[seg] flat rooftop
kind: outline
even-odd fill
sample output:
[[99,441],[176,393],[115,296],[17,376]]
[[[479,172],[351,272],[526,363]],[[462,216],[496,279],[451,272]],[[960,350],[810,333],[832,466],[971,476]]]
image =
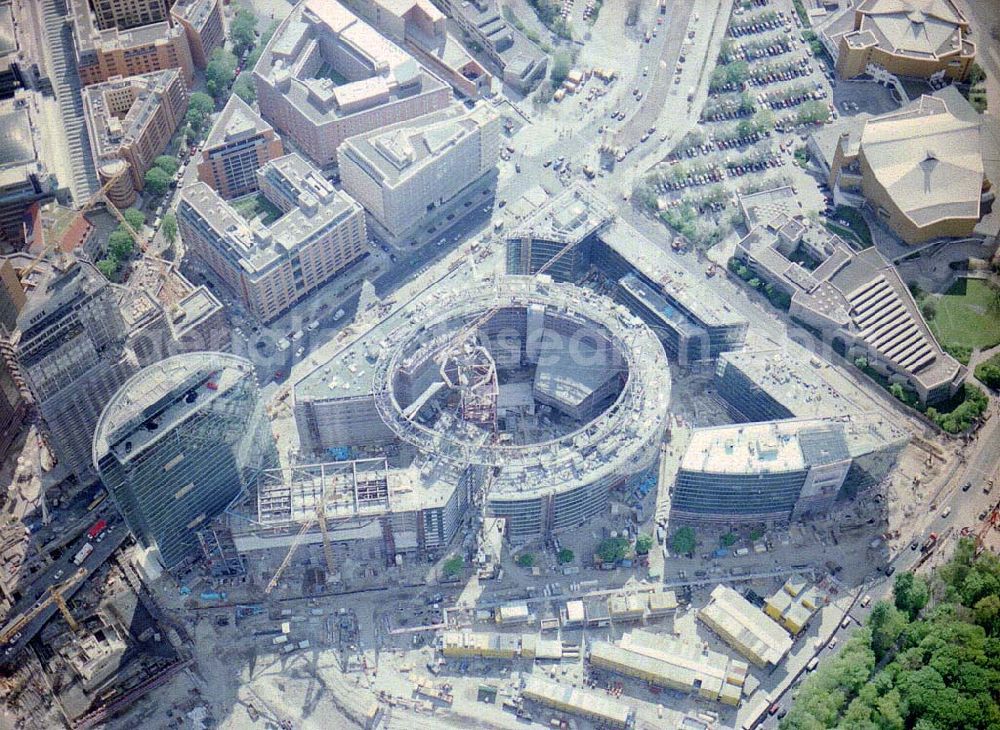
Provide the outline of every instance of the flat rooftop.
[[208,151],[217,146],[224,144],[241,140],[256,134],[273,131],[272,126],[264,120],[248,105],[239,96],[232,94],[209,133],[204,144],[204,149]]
[[576,243],[609,224],[615,218],[609,203],[580,183],[575,183],[528,215],[516,226],[507,233],[507,240],[532,239],[565,243]]

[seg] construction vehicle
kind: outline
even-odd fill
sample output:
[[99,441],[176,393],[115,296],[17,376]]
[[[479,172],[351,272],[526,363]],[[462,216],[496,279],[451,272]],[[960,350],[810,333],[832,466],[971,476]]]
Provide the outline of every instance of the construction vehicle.
[[73,587],[87,576],[89,571],[85,568],[81,568],[63,583],[54,586],[50,586],[48,595],[28,611],[12,621],[0,631],[0,644],[6,644],[26,626],[45,610],[53,601],[74,633],[79,629],[78,623],[69,611],[63,594]]
[[998,502],[990,511],[986,518],[983,521],[982,525],[976,534],[975,541],[975,556],[980,555],[984,549],[985,539],[990,530],[996,528],[1000,528],[1000,502]]

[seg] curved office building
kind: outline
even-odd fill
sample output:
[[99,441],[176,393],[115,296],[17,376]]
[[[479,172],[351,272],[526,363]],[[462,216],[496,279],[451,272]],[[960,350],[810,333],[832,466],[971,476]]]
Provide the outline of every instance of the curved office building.
[[200,554],[197,533],[238,495],[249,474],[270,461],[275,452],[267,420],[264,415],[253,365],[248,360],[226,353],[202,352],[170,357],[138,372],[113,396],[100,417],[93,440],[93,461],[104,483],[134,536],[147,548],[155,548],[167,570],[179,567]]

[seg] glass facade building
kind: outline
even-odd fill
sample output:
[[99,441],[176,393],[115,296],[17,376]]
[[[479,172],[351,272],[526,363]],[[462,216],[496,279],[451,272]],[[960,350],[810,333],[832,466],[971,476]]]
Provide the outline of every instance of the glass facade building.
[[263,409],[252,364],[245,359],[222,353],[194,353],[168,358],[137,373],[116,393],[102,414],[94,437],[93,460],[108,490],[133,534],[144,547],[157,549],[161,563],[168,569],[179,568],[200,554],[197,532],[239,495],[244,484],[257,470],[274,462],[276,450]]

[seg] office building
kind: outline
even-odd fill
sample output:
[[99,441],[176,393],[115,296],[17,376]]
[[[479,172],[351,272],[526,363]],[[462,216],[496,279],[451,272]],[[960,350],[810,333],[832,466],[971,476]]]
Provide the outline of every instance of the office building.
[[114,394],[103,411],[93,437],[93,463],[133,535],[145,548],[154,548],[161,565],[173,571],[201,555],[197,533],[238,496],[245,483],[259,467],[272,463],[277,453],[259,394],[253,365],[245,359],[222,353],[202,352],[173,356],[139,371]]
[[700,645],[684,641],[671,636],[655,634],[648,631],[637,630],[623,634],[617,644],[598,640],[591,645],[589,660],[591,665],[610,672],[643,680],[655,686],[734,706],[740,703],[749,667],[742,661],[732,660],[724,654],[709,650]]
[[18,99],[0,101],[0,134],[5,142],[0,152],[0,243],[6,251],[24,249],[34,236],[35,226],[39,224],[38,217],[39,206],[55,198],[56,181],[39,159],[31,111],[28,105],[20,103]]
[[16,374],[16,363],[12,361],[4,346],[0,344],[0,460],[6,460],[12,446],[18,437],[30,413],[29,405],[21,388],[20,378]]
[[945,78],[958,81],[965,79],[976,55],[976,45],[968,38],[971,34],[969,22],[953,0],[864,0],[853,7],[853,27],[830,38],[837,46],[836,68],[841,79],[848,79],[867,73],[874,76],[873,67],[898,77]]
[[163,153],[184,117],[189,97],[184,80],[177,68],[117,79],[85,87],[82,91],[84,114],[96,168],[102,185],[118,175],[127,175],[127,180],[118,180],[108,192],[114,204],[121,208],[129,207],[135,200],[135,192],[143,190],[145,173],[152,167],[156,157]]
[[527,93],[545,77],[548,59],[547,54],[520,31],[513,27],[503,16],[500,3],[493,0],[442,0],[442,6],[462,31],[477,43],[484,54],[502,70],[503,82],[523,93]]
[[200,68],[206,67],[214,50],[224,45],[225,37],[222,10],[222,0],[175,0],[170,10],[170,18],[184,29],[191,53],[193,63]]
[[986,171],[986,162],[995,176],[996,142],[980,129],[983,119],[952,85],[931,94],[923,96],[898,111],[879,116],[863,115],[845,119],[814,132],[809,139],[810,155],[824,173],[838,203],[868,207],[905,243],[914,244],[941,237],[966,237],[974,234],[978,221],[991,210],[995,195]]
[[233,95],[229,99],[210,132],[203,146],[197,163],[198,179],[208,185],[226,200],[250,194],[259,190],[258,171],[268,162],[284,155],[282,143],[269,124],[262,119],[239,96]]
[[342,144],[338,152],[339,167],[344,189],[364,207],[371,217],[374,229],[390,240],[402,240],[424,224],[428,217],[442,214],[466,197],[491,184],[500,152],[500,117],[482,103],[470,110],[461,104],[455,103],[446,109],[350,138]]
[[368,250],[364,211],[352,198],[336,190],[316,169],[296,153],[269,161],[257,174],[261,199],[271,209],[260,218],[248,221],[205,183],[199,182],[186,186],[181,194],[177,212],[180,234],[188,250],[197,256],[221,278],[254,316],[263,321],[271,321],[365,255]]
[[716,358],[720,353],[741,347],[748,328],[748,320],[719,298],[690,272],[655,255],[657,246],[626,222],[615,218],[608,203],[578,182],[523,216],[506,234],[507,273],[534,274],[541,270],[561,281],[580,281],[592,273],[602,276],[611,284],[615,299],[625,305],[658,335],[668,355],[684,366]]
[[451,102],[451,89],[427,71],[407,52],[382,36],[336,0],[301,0],[283,21],[262,53],[253,73],[261,115],[319,166],[325,168],[336,161],[336,151],[345,139],[444,108]]
[[91,442],[98,417],[109,399],[137,368],[134,358],[125,347],[127,329],[118,306],[118,292],[94,266],[85,261],[65,257],[45,266],[18,318],[18,329],[11,338],[19,371],[30,391],[49,442],[60,464],[81,479],[92,475]]
[[97,27],[102,30],[114,28],[125,30],[136,27],[165,21],[170,4],[170,0],[91,0],[92,6]]
[[[740,521],[785,522],[797,513],[828,508],[838,496],[850,469],[853,455],[844,424],[839,422],[807,419],[703,428],[692,432],[671,492],[671,514],[680,518],[725,522]],[[865,448],[859,443],[854,449]]]
[[180,70],[185,84],[189,87],[193,80],[194,65],[185,29],[180,25],[171,25],[165,20],[124,30],[114,27],[102,30],[96,25],[87,0],[68,0],[73,26],[77,65],[81,83],[85,85],[105,82],[116,76],[125,77],[176,68]]
[[401,2],[394,0],[346,0],[345,4],[382,34],[403,46],[431,71],[452,85],[456,92],[468,98],[475,98],[491,89],[492,76],[447,28],[448,17],[429,0],[408,0]]
[[697,618],[709,627],[734,649],[756,666],[764,668],[777,666],[792,648],[792,639],[784,629],[733,589],[724,585],[719,585],[712,591],[709,603],[697,612]]
[[857,253],[839,237],[803,218],[781,215],[755,227],[737,244],[735,256],[761,278],[790,297],[789,315],[815,332],[839,354],[853,362],[861,358],[873,369],[917,395],[921,403],[931,405],[949,400],[959,391],[965,381],[966,369],[939,346],[905,284],[893,265],[873,246]]

